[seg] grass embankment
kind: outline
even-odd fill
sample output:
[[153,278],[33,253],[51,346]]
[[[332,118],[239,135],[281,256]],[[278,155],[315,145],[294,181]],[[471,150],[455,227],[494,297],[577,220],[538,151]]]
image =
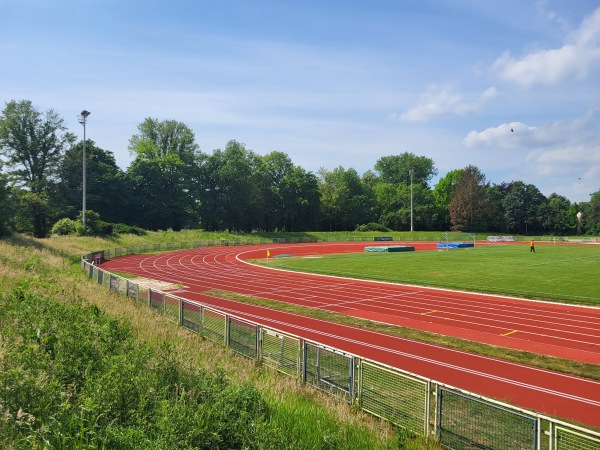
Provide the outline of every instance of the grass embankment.
[[[386,424],[301,384],[296,380],[257,366],[252,362],[165,320],[147,309],[101,289],[85,277],[79,266],[79,255],[97,249],[164,241],[159,233],[145,238],[130,236],[109,240],[94,238],[63,238],[40,240],[18,237],[0,242],[0,448],[274,448],[355,449],[436,448],[434,443],[399,435]],[[203,237],[161,233],[174,241],[197,240]]]

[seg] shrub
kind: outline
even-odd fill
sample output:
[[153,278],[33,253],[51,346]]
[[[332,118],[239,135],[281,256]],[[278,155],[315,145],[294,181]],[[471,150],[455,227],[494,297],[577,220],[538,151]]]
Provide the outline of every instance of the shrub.
[[373,222],[369,222],[371,223],[360,225],[356,228],[356,231],[360,232],[369,231],[375,231],[388,232],[391,230],[390,229],[378,223]]
[[86,226],[83,227],[81,212],[75,225],[76,233],[80,236],[105,236],[113,234],[113,224],[107,223],[100,219],[100,215],[96,212],[89,209],[86,213]]
[[68,218],[64,218],[57,221],[52,228],[51,234],[56,235],[66,235],[75,234],[76,230],[76,222]]
[[148,233],[142,228],[136,226],[132,226],[120,223],[116,224],[113,224],[113,234],[132,234],[140,236],[144,236]]

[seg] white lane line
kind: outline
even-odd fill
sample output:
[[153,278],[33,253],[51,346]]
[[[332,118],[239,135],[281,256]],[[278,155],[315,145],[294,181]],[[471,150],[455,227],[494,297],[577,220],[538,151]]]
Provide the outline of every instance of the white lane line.
[[[412,354],[365,342],[343,337],[322,331],[268,318],[253,314],[238,311],[231,308],[221,308],[232,313],[266,321],[281,325],[289,326],[307,332],[315,333],[339,340],[386,352],[454,370],[505,383],[519,386],[523,388],[556,396],[595,406],[600,406],[600,401],[589,399],[574,395],[565,393],[524,382],[463,367]],[[582,379],[585,382],[590,380]]]

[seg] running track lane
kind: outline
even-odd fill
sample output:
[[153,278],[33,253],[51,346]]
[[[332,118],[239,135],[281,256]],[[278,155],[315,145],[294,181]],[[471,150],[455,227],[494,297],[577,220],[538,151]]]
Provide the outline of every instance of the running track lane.
[[[209,289],[223,289],[265,297],[278,286],[281,292],[303,292],[304,298],[321,289],[321,283],[335,283],[328,292],[342,290],[341,282],[357,283],[357,281],[276,271],[245,265],[237,255],[244,252],[245,257],[265,257],[266,251],[264,245],[261,249],[244,247],[221,247],[183,251],[157,255],[138,255],[112,260],[102,265],[105,269],[132,273],[160,280],[183,283],[186,288],[173,292],[177,295],[225,310],[262,324],[312,340],[464,389],[540,412],[600,428],[600,382],[574,377],[449,349],[299,316],[205,295],[200,292]],[[319,244],[319,252],[340,251],[343,247]],[[317,253],[315,246],[301,245],[307,253]],[[277,246],[278,253],[288,253],[291,246]],[[294,244],[294,254],[299,254],[299,244]],[[275,254],[274,247],[270,246],[271,256]],[[334,303],[328,296],[326,304]],[[308,285],[303,278],[310,278]]]
[[[156,279],[175,280],[187,286],[180,293],[205,291],[211,289],[220,289],[331,311],[362,318],[485,343],[594,364],[600,364],[600,309],[545,302],[527,301],[519,299],[377,282],[287,272],[247,265],[241,260],[266,257],[266,250],[251,246],[242,248],[224,247],[148,256],[143,255],[106,263],[109,271],[112,263],[129,266],[117,269]],[[291,253],[295,255],[311,255],[336,252],[362,251],[365,243],[338,243],[334,244],[295,244],[270,247],[272,255]],[[434,243],[418,244],[422,248],[436,248]]]

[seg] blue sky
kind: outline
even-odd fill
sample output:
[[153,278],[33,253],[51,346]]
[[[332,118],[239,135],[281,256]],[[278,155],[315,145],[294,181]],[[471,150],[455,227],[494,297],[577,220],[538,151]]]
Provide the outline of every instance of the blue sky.
[[587,201],[600,187],[600,3],[596,0],[503,1],[473,0],[274,1],[202,0],[143,1],[135,0],[0,0],[0,101],[30,99],[39,110],[56,109],[74,133],[83,134],[76,117],[82,109],[90,110],[86,135],[99,146],[114,153],[119,166],[125,170],[133,159],[127,150],[129,140],[145,117],[183,121],[194,131],[202,152],[210,153],[234,138],[260,155],[279,150],[307,170],[354,168],[360,175],[372,168],[379,157],[409,152],[433,159],[440,177],[452,170],[475,164],[493,184],[518,180],[537,186],[544,195],[558,193],[573,201]]

